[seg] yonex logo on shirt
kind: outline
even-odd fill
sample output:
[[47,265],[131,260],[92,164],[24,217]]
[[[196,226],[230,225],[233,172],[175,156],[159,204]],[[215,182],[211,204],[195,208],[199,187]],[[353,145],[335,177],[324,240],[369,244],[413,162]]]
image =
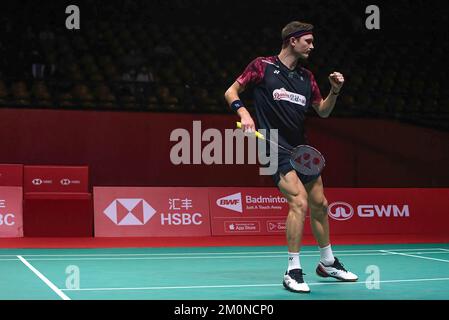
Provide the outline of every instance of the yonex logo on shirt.
[[273,99],[277,101],[281,100],[286,101],[287,101],[304,106],[306,105],[306,99],[303,95],[291,92],[288,91],[283,88],[279,89],[277,89],[273,91]]

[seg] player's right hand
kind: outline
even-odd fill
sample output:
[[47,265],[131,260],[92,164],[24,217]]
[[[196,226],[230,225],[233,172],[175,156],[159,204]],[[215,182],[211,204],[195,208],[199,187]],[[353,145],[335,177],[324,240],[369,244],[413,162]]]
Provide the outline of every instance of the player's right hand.
[[256,131],[255,124],[251,116],[247,115],[249,116],[245,116],[241,117],[241,121],[242,127],[243,132],[248,133],[252,133]]

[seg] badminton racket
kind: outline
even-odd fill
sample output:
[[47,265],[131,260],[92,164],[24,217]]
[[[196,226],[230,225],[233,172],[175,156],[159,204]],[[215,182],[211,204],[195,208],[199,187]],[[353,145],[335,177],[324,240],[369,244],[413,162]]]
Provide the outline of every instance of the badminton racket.
[[[274,145],[286,151],[291,155],[289,160],[292,167],[300,173],[307,176],[312,176],[319,175],[325,167],[325,159],[323,155],[315,148],[309,145],[299,145],[290,150],[266,138],[264,135],[255,130],[254,135],[259,139],[268,141]],[[241,129],[242,127],[241,123],[237,121],[237,128]]]

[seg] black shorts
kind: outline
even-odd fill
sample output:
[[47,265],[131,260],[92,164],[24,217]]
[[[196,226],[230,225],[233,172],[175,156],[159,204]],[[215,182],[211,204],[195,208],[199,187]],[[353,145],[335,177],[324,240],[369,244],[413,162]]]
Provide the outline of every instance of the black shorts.
[[315,180],[320,177],[320,174],[312,176],[309,176],[303,175],[294,169],[291,164],[290,161],[283,161],[278,164],[278,169],[277,171],[272,177],[277,187],[279,183],[281,178],[280,175],[285,175],[289,172],[293,170],[294,170],[302,183],[304,185]]

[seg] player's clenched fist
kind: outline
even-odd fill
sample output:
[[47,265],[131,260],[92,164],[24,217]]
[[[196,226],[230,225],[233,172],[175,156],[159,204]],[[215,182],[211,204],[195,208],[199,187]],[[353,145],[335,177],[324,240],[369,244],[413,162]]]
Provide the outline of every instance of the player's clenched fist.
[[333,72],[333,73],[329,75],[329,80],[333,89],[336,91],[340,90],[344,83],[344,77],[341,73],[337,72]]

